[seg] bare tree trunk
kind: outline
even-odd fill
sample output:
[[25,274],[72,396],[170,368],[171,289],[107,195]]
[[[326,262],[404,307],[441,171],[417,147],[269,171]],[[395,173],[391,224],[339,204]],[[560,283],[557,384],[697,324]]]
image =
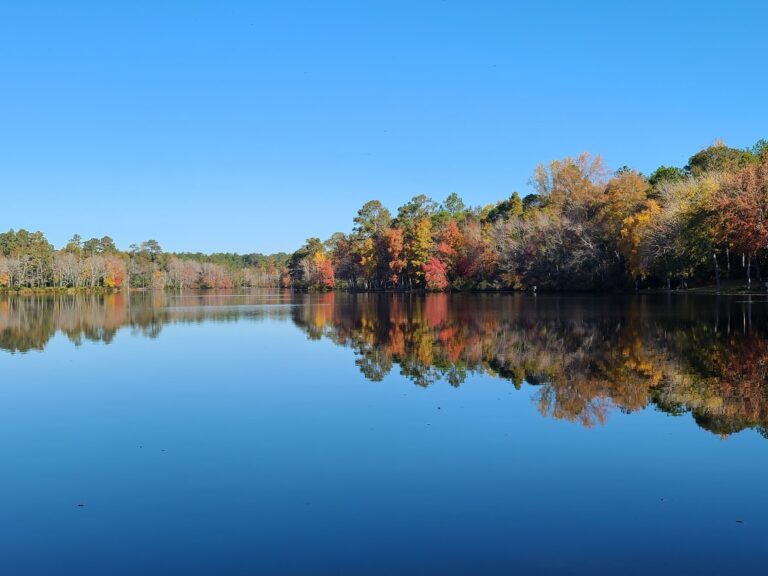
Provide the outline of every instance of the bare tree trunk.
[[717,259],[717,254],[713,252],[713,258],[715,271],[716,285],[718,292],[721,288],[720,273],[719,265]]

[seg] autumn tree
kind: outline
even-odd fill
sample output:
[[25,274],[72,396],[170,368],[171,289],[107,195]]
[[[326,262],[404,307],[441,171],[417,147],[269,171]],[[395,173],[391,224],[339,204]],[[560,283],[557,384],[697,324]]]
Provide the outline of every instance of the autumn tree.
[[428,290],[437,291],[445,290],[449,285],[445,266],[438,257],[431,256],[428,261],[422,264],[423,273],[426,287]]
[[655,219],[661,214],[661,208],[655,200],[649,199],[641,210],[627,216],[623,219],[618,241],[618,248],[625,262],[630,277],[639,280],[647,277],[652,271],[653,264],[643,251],[643,244]]
[[411,286],[420,284],[424,278],[424,272],[423,265],[428,262],[433,247],[432,228],[431,220],[425,216],[415,222],[412,226],[405,228],[404,235],[404,249],[406,257],[408,274]]
[[[600,157],[584,153],[577,157],[554,161],[545,166],[541,164],[535,171],[531,181],[538,195],[542,200],[541,215],[537,217],[535,229],[542,231],[543,218],[549,219],[546,225],[551,245],[549,250],[536,250],[538,257],[545,259],[549,278],[560,286],[579,285],[594,287],[605,285],[608,280],[607,276],[615,259],[615,254],[605,236],[605,230],[597,224],[605,202],[604,194],[606,170]],[[544,262],[538,262],[535,267],[540,268]]]
[[712,145],[694,154],[689,160],[686,170],[694,176],[701,176],[708,172],[718,172],[733,173],[757,161],[757,158],[750,149],[728,148],[720,139]]
[[398,287],[402,280],[402,274],[408,263],[404,248],[405,248],[403,228],[386,228],[383,233],[383,239],[387,257],[387,267],[390,273],[389,280],[392,286]]
[[335,283],[335,278],[331,260],[326,252],[323,243],[317,238],[311,238],[290,258],[289,267],[293,285],[299,287],[315,290],[328,289],[333,287]]
[[358,212],[354,220],[353,232],[350,238],[350,252],[355,262],[356,269],[350,270],[353,284],[357,284],[357,278],[360,277],[367,288],[381,287],[388,275],[384,256],[383,233],[389,227],[392,220],[391,213],[377,200],[373,200],[366,203]]
[[760,162],[748,166],[724,182],[715,199],[716,208],[713,214],[718,236],[721,240],[727,243],[730,249],[746,255],[747,263],[746,269],[747,281],[751,283],[751,269],[754,259],[759,278],[760,272],[757,258],[765,253],[768,246],[768,156],[764,155]]
[[712,217],[716,208],[716,196],[726,177],[720,173],[708,172],[702,176],[663,185],[659,202],[662,209],[648,224],[641,249],[653,263],[654,268],[659,276],[665,279],[669,288],[673,277],[677,277],[683,284],[708,270],[718,274],[719,264],[717,256],[720,249]]

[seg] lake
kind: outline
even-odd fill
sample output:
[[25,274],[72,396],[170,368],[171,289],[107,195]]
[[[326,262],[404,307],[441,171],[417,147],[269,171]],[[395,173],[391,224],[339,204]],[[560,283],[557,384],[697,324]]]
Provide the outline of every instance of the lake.
[[96,296],[0,296],[0,575],[377,574],[765,574],[768,553],[768,298],[755,296],[656,295],[623,297],[494,294],[430,295],[189,292]]

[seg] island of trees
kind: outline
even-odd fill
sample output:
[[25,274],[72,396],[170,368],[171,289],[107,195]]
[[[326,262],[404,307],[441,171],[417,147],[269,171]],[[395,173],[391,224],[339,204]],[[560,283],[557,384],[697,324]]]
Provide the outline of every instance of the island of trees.
[[584,154],[540,165],[530,179],[534,192],[522,198],[516,191],[509,199],[482,207],[468,207],[455,192],[439,203],[421,194],[392,213],[376,199],[359,209],[351,233],[335,233],[326,242],[312,237],[292,255],[166,253],[152,240],[120,252],[109,237],[82,240],[78,235],[57,251],[40,232],[12,231],[0,235],[0,288],[21,289],[60,288],[120,289],[131,288],[222,288],[269,286],[310,290],[630,290],[644,288],[673,289],[708,283],[719,289],[724,281],[738,282],[747,288],[764,288],[764,273],[768,249],[768,141],[761,140],[751,148],[739,149],[717,142],[693,155],[685,167],[661,166],[648,176],[626,166],[609,173],[599,156]]

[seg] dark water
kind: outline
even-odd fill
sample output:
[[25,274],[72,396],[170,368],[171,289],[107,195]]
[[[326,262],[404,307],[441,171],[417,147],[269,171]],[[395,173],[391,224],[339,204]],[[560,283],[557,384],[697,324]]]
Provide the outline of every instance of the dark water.
[[435,296],[247,294],[202,294],[0,299],[0,575],[388,574],[765,574],[768,567],[768,299],[683,296],[617,298],[498,295]]

